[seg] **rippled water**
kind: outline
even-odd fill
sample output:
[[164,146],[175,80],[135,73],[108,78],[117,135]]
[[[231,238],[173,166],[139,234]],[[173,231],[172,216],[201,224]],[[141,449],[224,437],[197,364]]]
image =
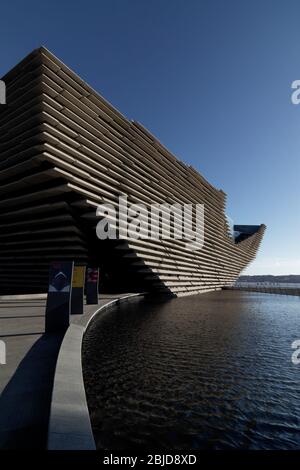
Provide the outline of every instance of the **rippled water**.
[[293,365],[291,343],[300,337],[300,298],[296,297],[233,291],[224,291],[170,300],[165,302],[143,301],[133,303],[107,313],[93,321],[85,337],[83,349],[83,361],[85,384],[94,433],[98,448],[141,448],[145,447],[219,449],[300,449],[300,365]]

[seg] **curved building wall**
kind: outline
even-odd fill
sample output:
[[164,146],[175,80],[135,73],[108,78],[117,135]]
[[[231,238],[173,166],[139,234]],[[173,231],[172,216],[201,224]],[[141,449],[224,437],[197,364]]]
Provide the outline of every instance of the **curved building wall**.
[[[108,283],[118,288],[168,291],[178,296],[216,289],[232,284],[242,270],[255,256],[265,229],[264,225],[259,226],[237,243],[229,235],[229,229],[225,214],[226,194],[212,186],[195,170],[177,159],[138,123],[129,121],[46,49],[41,48],[34,51],[4,77],[7,89],[7,105],[0,107],[0,171],[1,189],[0,212],[0,293],[46,290],[49,262],[54,259],[67,259],[100,264]],[[201,251],[189,251],[182,240],[109,240],[104,242],[97,239],[95,229],[97,223],[96,208],[99,204],[106,202],[116,205],[121,194],[127,194],[129,203],[143,203],[147,206],[153,203],[200,203],[205,205],[205,243]]]

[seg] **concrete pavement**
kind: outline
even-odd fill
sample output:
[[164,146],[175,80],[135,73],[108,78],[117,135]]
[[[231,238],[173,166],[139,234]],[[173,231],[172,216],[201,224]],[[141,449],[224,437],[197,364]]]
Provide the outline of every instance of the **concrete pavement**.
[[[47,436],[52,392],[56,363],[63,336],[55,335],[48,335],[44,334],[45,322],[45,311],[46,299],[12,299],[0,299],[0,339],[5,341],[7,350],[6,365],[0,365],[0,449],[45,449],[47,444]],[[121,296],[117,295],[102,295],[98,305],[86,305],[84,315],[75,315],[71,317],[71,321],[77,323],[85,322],[102,306]]]
[[44,448],[47,440],[47,430],[54,372],[62,336],[48,336],[44,334],[45,314],[45,306],[46,300],[13,300],[5,301],[1,300],[0,305],[0,339],[6,343],[6,365],[0,365],[0,449],[7,449],[16,448],[20,449],[37,448]]
[[45,300],[16,300],[2,301],[0,303],[0,338],[6,342],[7,358],[6,365],[0,365],[0,395],[8,383],[21,361],[29,351],[34,344],[39,340],[44,333],[45,311]]

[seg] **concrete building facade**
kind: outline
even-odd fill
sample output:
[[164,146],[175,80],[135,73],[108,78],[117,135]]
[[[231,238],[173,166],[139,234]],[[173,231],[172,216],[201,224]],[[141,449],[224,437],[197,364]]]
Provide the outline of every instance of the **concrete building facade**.
[[[103,288],[114,290],[166,291],[179,296],[223,288],[233,283],[241,271],[255,257],[266,226],[235,226],[236,238],[232,237],[225,213],[226,196],[224,192],[215,188],[194,169],[175,158],[163,145],[140,124],[127,119],[45,48],[41,47],[30,54],[2,78],[6,85],[6,105],[0,106],[0,177],[1,181],[0,220],[0,293],[44,292],[47,288],[49,263],[55,259],[79,261],[99,265],[101,269],[101,280]],[[187,250],[184,240],[99,240],[96,235],[96,207],[102,203],[116,204],[121,194],[127,194],[129,203],[180,203],[205,204],[205,240],[203,248],[198,251]]]

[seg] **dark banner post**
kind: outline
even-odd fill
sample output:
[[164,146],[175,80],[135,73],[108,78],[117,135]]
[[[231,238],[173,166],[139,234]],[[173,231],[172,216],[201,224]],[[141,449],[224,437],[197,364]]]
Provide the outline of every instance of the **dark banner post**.
[[65,332],[69,325],[70,321],[70,300],[72,287],[71,286],[73,267],[73,262],[61,262],[57,261],[51,263],[49,274],[49,284],[46,311],[46,320],[45,333],[60,333]]
[[91,267],[87,267],[86,278],[86,303],[89,304],[98,304],[98,292],[99,272],[99,268]]
[[71,314],[83,314],[83,307],[84,289],[86,265],[74,265],[73,270],[72,284],[71,301]]

